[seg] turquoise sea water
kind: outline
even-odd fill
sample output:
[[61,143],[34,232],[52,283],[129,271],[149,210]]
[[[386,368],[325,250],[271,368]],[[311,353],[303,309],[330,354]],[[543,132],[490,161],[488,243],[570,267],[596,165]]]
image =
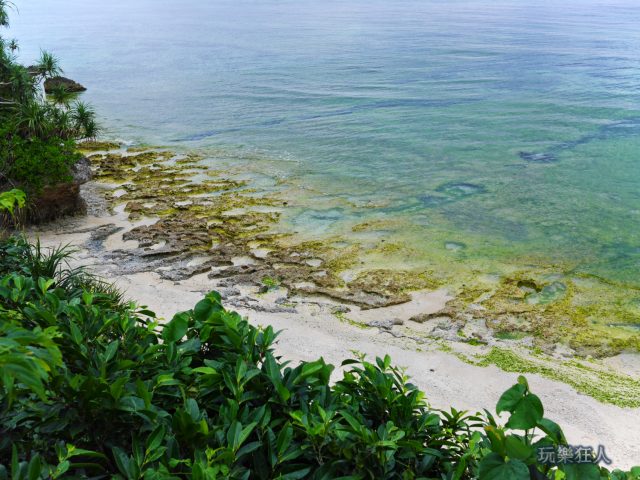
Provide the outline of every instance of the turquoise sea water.
[[299,197],[284,215],[285,224],[307,236],[349,232],[354,224],[377,220],[380,231],[351,234],[364,242],[374,235],[410,242],[415,251],[410,261],[429,263],[432,258],[491,272],[506,264],[555,264],[563,272],[582,272],[640,286],[640,3],[636,0],[492,0],[324,1],[166,0],[33,0],[17,2],[20,12],[12,18],[12,32],[21,42],[21,57],[28,63],[44,47],[60,55],[67,75],[89,87],[84,99],[93,103],[110,137],[208,151],[212,162],[243,163],[268,186],[275,179]]

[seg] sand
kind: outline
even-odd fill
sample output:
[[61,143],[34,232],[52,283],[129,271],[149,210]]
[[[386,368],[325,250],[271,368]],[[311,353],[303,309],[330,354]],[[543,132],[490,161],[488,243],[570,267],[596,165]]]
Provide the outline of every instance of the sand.
[[[393,335],[393,330],[382,328],[364,328],[343,320],[334,313],[345,307],[324,298],[285,299],[285,293],[280,288],[260,295],[254,286],[220,289],[227,306],[248,317],[255,325],[271,325],[281,332],[276,345],[277,353],[293,363],[322,358],[338,367],[342,360],[353,356],[355,350],[372,358],[389,354],[395,364],[405,367],[415,383],[426,393],[429,403],[435,408],[455,408],[475,412],[486,408],[493,412],[501,393],[516,382],[517,374],[504,372],[494,366],[482,367],[471,365],[438,348]],[[87,267],[123,288],[129,297],[148,307],[166,320],[176,312],[189,309],[207,292],[216,288],[216,284],[204,274],[179,282],[163,281],[156,272],[126,273],[108,256],[111,251],[136,248],[136,242],[123,242],[121,234],[132,226],[120,211],[114,215],[99,209],[90,207],[90,214],[29,231],[31,238],[39,237],[44,246],[70,243],[79,247],[74,262]],[[570,443],[576,445],[604,446],[615,467],[629,468],[640,463],[640,409],[622,408],[600,402],[577,392],[568,385],[533,374],[527,374],[532,391],[539,395],[545,407],[545,416],[559,423],[563,428]],[[364,322],[380,322],[408,318],[416,313],[438,312],[449,297],[445,289],[431,292],[417,292],[408,304],[366,311],[351,307],[349,318]],[[99,226],[114,224],[124,229],[109,236],[97,247],[90,234]],[[637,365],[637,358],[622,357],[611,364]],[[339,378],[341,372],[337,368],[333,379]]]

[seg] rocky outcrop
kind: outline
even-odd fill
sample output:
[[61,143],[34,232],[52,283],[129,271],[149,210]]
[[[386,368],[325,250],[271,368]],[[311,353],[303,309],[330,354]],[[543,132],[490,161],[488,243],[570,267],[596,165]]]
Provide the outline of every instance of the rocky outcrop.
[[[80,193],[80,186],[93,178],[88,158],[83,158],[72,167],[73,181],[44,187],[37,198],[28,199],[28,206],[16,212],[16,219],[19,224],[35,224],[47,222],[64,216],[82,214],[86,213],[86,204]],[[7,214],[0,216],[0,226],[9,227],[15,222]],[[0,192],[13,187],[9,185],[0,186]]]
[[92,173],[90,160],[86,157],[82,157],[72,168],[73,182],[80,185],[86,183],[91,180],[93,175]]
[[86,204],[80,194],[80,186],[92,179],[92,174],[89,160],[84,157],[72,167],[73,180],[71,182],[48,186],[43,189],[41,193],[29,206],[26,213],[26,219],[27,223],[42,223],[66,216],[86,213]]
[[81,92],[86,91],[86,88],[82,85],[66,77],[57,76],[45,80],[44,85],[45,92],[48,94],[53,92],[56,88],[63,87],[67,91],[73,93],[77,93]]

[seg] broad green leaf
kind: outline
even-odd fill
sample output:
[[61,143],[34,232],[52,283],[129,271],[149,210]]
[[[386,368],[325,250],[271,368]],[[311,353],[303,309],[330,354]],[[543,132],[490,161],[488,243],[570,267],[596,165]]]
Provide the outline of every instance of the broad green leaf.
[[279,368],[271,352],[268,352],[265,359],[265,365],[268,376],[282,400],[286,402],[290,398],[291,394],[287,388],[283,385],[282,380],[282,376]]
[[503,393],[498,401],[496,408],[497,413],[499,414],[504,411],[513,412],[523,397],[526,392],[526,387],[519,383],[513,386],[507,390]]
[[132,473],[133,473],[131,464],[132,462],[131,458],[119,447],[113,447],[112,450],[113,456],[117,466],[120,471],[127,479],[131,479],[133,477]]
[[28,466],[28,480],[37,480],[41,477],[41,472],[42,462],[41,464],[40,456],[36,454],[30,459]]
[[506,424],[506,427],[513,429],[527,430],[536,427],[543,417],[544,411],[541,401],[536,395],[528,393],[521,400],[517,405]]
[[566,480],[599,480],[601,479],[598,466],[594,464],[581,463],[583,464],[573,464],[561,465],[560,470],[564,472],[566,476]]
[[522,439],[517,437],[513,435],[508,435],[505,440],[506,453],[509,458],[522,460],[526,460],[534,455],[534,451],[532,446],[526,444]]
[[545,433],[557,444],[567,444],[566,439],[562,430],[560,426],[556,423],[546,418],[542,418],[542,419],[538,421],[537,427],[541,429]]
[[204,299],[197,303],[193,310],[194,317],[197,321],[204,322],[208,321],[212,316],[214,314],[224,310],[221,304],[221,296],[216,292],[210,292]]
[[120,343],[118,340],[113,340],[107,347],[104,354],[104,358],[103,359],[105,363],[108,362],[115,357],[117,351]]
[[227,443],[234,451],[237,450],[234,446],[239,443],[240,438],[242,430],[242,426],[240,422],[236,420],[230,426],[227,432]]
[[182,339],[185,335],[188,329],[189,321],[189,316],[187,312],[183,312],[175,315],[171,321],[164,327],[162,333],[162,337],[164,341],[173,343],[177,342]]
[[488,438],[491,443],[492,449],[495,452],[499,453],[503,457],[507,456],[506,449],[506,443],[505,434],[503,430],[493,426],[485,426],[484,428]]
[[513,460],[505,461],[499,454],[492,452],[481,460],[479,468],[479,480],[530,480],[529,470],[526,464],[519,460]]
[[289,447],[293,436],[293,429],[291,425],[287,422],[283,427],[280,432],[277,438],[277,446],[276,444],[277,452],[277,456],[281,459],[284,454]]

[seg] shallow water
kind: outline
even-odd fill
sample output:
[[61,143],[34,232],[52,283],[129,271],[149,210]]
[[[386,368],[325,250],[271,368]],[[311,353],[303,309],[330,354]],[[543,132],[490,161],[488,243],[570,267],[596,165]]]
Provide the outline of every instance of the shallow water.
[[[293,204],[284,214],[285,225],[309,237],[343,232],[364,243],[381,239],[412,245],[397,261],[494,274],[526,266],[545,266],[566,274],[584,273],[639,286],[640,242],[640,3],[634,0],[494,1],[465,0],[353,1],[135,0],[81,1],[32,0],[18,3],[21,13],[13,18],[12,33],[20,40],[23,61],[30,62],[42,46],[61,56],[66,74],[89,87],[84,99],[93,103],[111,137],[179,148],[198,148],[208,152],[212,166],[245,164],[265,189],[287,188]],[[375,227],[352,232],[352,226],[372,221]]]

